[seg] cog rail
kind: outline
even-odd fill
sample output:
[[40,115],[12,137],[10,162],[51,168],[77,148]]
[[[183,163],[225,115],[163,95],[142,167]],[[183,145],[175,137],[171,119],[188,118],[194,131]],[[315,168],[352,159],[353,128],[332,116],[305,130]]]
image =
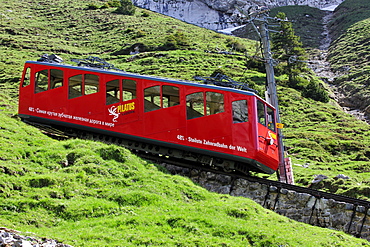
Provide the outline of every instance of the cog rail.
[[38,128],[45,134],[57,139],[65,139],[72,138],[89,139],[110,144],[114,144],[128,148],[139,156],[153,161],[162,162],[182,167],[207,171],[230,176],[236,179],[244,179],[249,181],[276,187],[280,189],[285,189],[303,193],[309,194],[317,198],[333,199],[339,202],[343,202],[365,207],[366,208],[370,208],[370,201],[350,197],[342,195],[334,194],[300,186],[288,184],[281,182],[257,177],[253,176],[249,176],[237,171],[225,171],[216,166],[212,166],[211,162],[207,158],[199,159],[199,157],[194,157],[194,159],[183,160],[182,158],[176,158],[181,156],[177,156],[177,150],[167,150],[167,152],[161,147],[135,141],[124,140],[120,138],[116,138],[111,136],[68,128],[64,129],[56,128],[49,125],[25,121],[25,122]]

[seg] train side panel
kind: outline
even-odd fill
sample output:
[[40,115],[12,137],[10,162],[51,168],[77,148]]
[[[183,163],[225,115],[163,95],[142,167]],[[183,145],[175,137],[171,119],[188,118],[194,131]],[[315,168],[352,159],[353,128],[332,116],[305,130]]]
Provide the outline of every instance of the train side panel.
[[19,114],[24,118],[33,116],[46,123],[51,120],[57,124],[82,128],[86,128],[91,131],[100,130],[130,138],[152,141],[168,146],[175,144],[177,148],[185,147],[201,153],[208,151],[218,157],[234,159],[246,166],[250,163],[257,167],[262,166],[267,168],[261,170],[270,173],[278,167],[278,155],[274,109],[263,101],[252,94],[238,92],[216,87],[194,85],[173,81],[138,76],[125,73],[115,73],[94,69],[43,63],[30,62],[25,64],[20,87],[19,108]]

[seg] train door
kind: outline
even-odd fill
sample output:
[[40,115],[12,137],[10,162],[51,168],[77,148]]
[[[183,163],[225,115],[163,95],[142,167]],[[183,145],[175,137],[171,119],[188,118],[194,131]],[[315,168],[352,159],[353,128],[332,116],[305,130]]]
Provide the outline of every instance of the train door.
[[[33,74],[34,80],[34,107],[38,107],[41,111],[49,111],[55,113],[59,113],[64,111],[65,103],[65,93],[66,91],[64,86],[64,70],[56,67],[38,65],[38,66],[34,68]],[[48,117],[54,116],[51,113]]]
[[275,110],[268,105],[264,102],[258,99],[257,100],[257,114],[258,144],[257,149],[259,158],[261,162],[267,164],[271,164],[274,159],[276,164],[276,160],[278,160],[278,144],[276,128],[275,115]]
[[159,140],[170,141],[177,141],[176,137],[182,133],[185,125],[184,121],[185,115],[182,110],[184,107],[181,103],[180,99],[182,87],[176,84],[165,84],[155,81],[146,81],[143,90],[143,97],[142,101],[144,108],[143,118],[144,126],[144,132],[145,136]]
[[254,140],[255,135],[252,130],[253,130],[253,126],[250,115],[251,109],[251,97],[246,98],[242,98],[238,99],[232,101],[232,129],[233,141],[230,149],[234,151],[236,155],[243,156],[250,158],[252,158],[255,143]]
[[[100,81],[102,75],[88,71],[76,70],[69,70],[67,75],[68,97],[68,114],[73,117],[72,119],[79,123],[81,122],[85,124],[93,124],[100,119],[103,111],[104,101],[103,93],[101,89]],[[95,124],[98,128],[100,126]]]
[[201,148],[225,153],[229,151],[229,146],[231,143],[230,113],[227,104],[225,108],[225,102],[228,102],[227,95],[221,91],[217,92],[214,91],[202,90],[195,88],[189,88],[186,93],[186,119],[187,131],[185,138],[189,145]]

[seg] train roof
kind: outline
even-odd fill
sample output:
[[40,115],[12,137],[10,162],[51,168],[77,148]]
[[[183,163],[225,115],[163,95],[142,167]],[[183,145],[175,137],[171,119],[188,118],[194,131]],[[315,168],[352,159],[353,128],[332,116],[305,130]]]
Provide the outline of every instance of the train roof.
[[139,74],[128,72],[121,70],[104,69],[92,67],[82,66],[78,66],[69,64],[52,62],[38,61],[26,61],[26,64],[36,64],[45,65],[64,68],[78,70],[95,72],[108,74],[122,76],[126,76],[139,79],[156,80],[162,82],[178,84],[192,86],[200,87],[226,91],[238,93],[257,97],[264,101],[265,101],[252,91],[247,91],[235,88],[219,86],[215,85],[207,84],[203,84],[199,82],[182,80],[176,79],[165,78],[156,76]]

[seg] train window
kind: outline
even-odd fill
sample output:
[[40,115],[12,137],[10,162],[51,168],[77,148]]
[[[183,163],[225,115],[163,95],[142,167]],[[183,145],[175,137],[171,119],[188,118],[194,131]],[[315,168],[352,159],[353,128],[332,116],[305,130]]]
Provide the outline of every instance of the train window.
[[123,79],[122,82],[123,97],[123,101],[131,100],[136,98],[136,81],[127,79]]
[[179,95],[179,88],[174,86],[170,86],[164,85],[162,88],[162,95],[163,103],[162,101],[163,108],[171,107],[172,106],[178,105],[180,104]]
[[35,93],[37,93],[45,91],[48,89],[48,81],[49,75],[48,77],[49,71],[47,70],[44,70],[37,72],[35,76]]
[[206,95],[206,101],[207,115],[210,115],[219,113],[224,112],[224,95],[220,93],[211,92],[207,92]]
[[30,67],[27,67],[26,71],[24,75],[22,86],[22,87],[26,87],[26,86],[30,85],[30,75],[31,71]]
[[272,131],[276,132],[275,116],[274,111],[272,108],[268,107],[267,108],[267,115],[268,125],[268,129],[272,130]]
[[85,74],[84,77],[84,95],[87,95],[99,92],[99,76],[91,74]]
[[51,69],[50,72],[50,89],[58,88],[59,87],[63,86],[63,71],[61,70],[55,69]]
[[116,80],[108,81],[106,84],[106,105],[117,103],[120,101],[120,92],[119,81],[117,78]]
[[154,86],[152,87],[151,87],[144,89],[144,112],[148,112],[156,110],[161,108],[160,91],[160,86]]
[[186,96],[187,112],[187,119],[192,119],[204,116],[204,97],[203,92],[198,92],[196,93],[190,94]]
[[82,75],[77,75],[69,78],[68,86],[69,88],[69,99],[75,98],[81,96],[82,96]]
[[248,104],[247,100],[240,100],[236,101],[233,101],[232,104],[233,119],[233,123],[238,123],[247,122],[248,120]]
[[263,125],[266,126],[265,108],[265,104],[262,102],[258,100],[257,101],[257,110],[258,118],[258,122]]

